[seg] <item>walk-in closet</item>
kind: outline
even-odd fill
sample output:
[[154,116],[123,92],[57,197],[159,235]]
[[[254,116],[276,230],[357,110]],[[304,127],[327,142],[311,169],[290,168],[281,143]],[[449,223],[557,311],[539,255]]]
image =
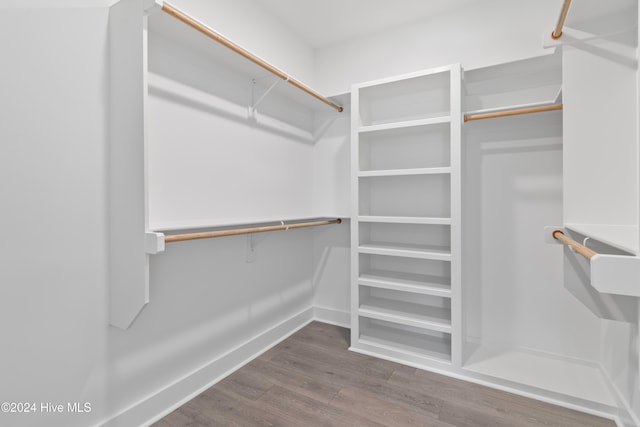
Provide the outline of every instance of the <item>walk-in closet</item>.
[[5,229],[0,245],[0,313],[5,333],[0,369],[0,425],[71,427],[273,425],[459,426],[640,426],[639,298],[640,294],[640,104],[637,0],[326,0],[0,0],[0,37],[4,58],[0,82],[0,196]]

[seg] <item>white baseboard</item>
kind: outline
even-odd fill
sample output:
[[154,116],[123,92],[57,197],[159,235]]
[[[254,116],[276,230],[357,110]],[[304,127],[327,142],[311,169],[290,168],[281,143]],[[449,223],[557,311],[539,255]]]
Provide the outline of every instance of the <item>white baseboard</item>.
[[201,393],[267,350],[274,346],[314,320],[314,309],[311,307],[251,339],[193,373],[177,381],[117,415],[101,425],[105,427],[118,427],[147,426],[158,420]]
[[323,307],[313,306],[314,319],[321,322],[338,326],[348,328],[350,328],[350,316],[349,312]]

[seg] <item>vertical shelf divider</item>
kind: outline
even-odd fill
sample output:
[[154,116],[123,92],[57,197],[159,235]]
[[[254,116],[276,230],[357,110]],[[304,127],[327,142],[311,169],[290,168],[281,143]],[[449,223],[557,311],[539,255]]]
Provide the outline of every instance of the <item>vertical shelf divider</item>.
[[462,363],[462,342],[463,338],[462,323],[462,247],[462,176],[461,132],[462,122],[462,94],[461,90],[462,72],[460,64],[451,66],[450,90],[451,94],[450,104],[451,108],[450,114],[451,118],[450,130],[451,134],[450,138],[451,196],[451,289],[452,293],[451,306],[452,341],[452,362],[455,367],[460,367]]

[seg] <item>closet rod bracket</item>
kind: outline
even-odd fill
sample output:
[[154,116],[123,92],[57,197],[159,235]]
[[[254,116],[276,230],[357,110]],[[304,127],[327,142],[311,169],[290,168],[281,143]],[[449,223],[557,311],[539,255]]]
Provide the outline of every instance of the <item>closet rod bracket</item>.
[[153,232],[145,232],[145,249],[147,254],[157,254],[165,251],[165,236],[163,233]]
[[257,80],[252,78],[252,89],[251,91],[252,95],[252,104],[249,110],[250,115],[253,116],[256,111],[258,106],[280,82],[289,81],[289,76],[284,80],[276,76],[276,79],[264,93],[255,101],[255,96],[257,84]]

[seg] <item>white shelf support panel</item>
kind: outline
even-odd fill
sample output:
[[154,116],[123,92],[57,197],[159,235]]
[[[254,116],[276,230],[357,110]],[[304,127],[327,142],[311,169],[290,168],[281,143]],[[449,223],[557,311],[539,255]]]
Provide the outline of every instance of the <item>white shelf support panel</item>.
[[146,54],[145,34],[143,30],[144,12],[136,2],[118,2],[110,9],[109,30],[109,109],[110,113],[108,158],[109,170],[109,226],[108,234],[109,260],[109,325],[122,329],[129,328],[149,301],[149,279],[147,245],[145,233],[145,200],[144,107],[144,81]]
[[378,124],[376,125],[368,125],[359,127],[358,132],[361,133],[367,133],[385,131],[397,129],[404,129],[428,126],[447,123],[451,122],[451,117],[447,115],[438,117],[405,121],[399,122]]
[[640,257],[631,255],[601,254],[587,247],[589,237],[585,238],[582,244],[567,236],[565,228],[559,227],[545,227],[545,237],[547,242],[567,245],[574,252],[588,259],[592,286],[601,293],[636,297],[640,297]]
[[438,167],[436,168],[423,168],[405,169],[385,170],[363,171],[359,173],[359,177],[369,177],[392,176],[426,175],[449,174],[451,173],[451,167]]

